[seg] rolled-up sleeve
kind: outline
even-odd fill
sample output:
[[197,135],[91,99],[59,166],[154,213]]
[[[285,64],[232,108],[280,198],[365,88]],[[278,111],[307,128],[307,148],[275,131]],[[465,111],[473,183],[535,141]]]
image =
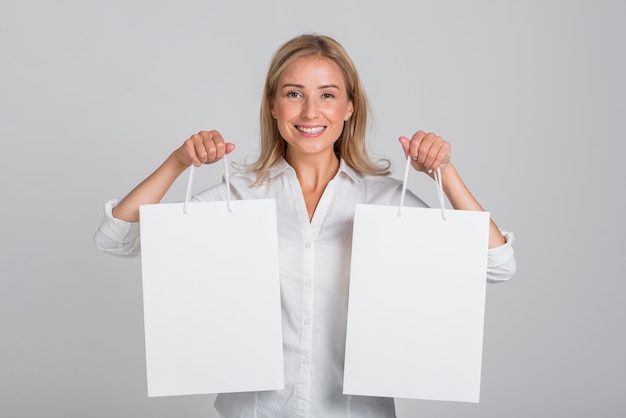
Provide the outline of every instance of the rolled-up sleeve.
[[516,264],[513,247],[513,242],[515,238],[513,233],[504,231],[501,231],[506,240],[505,244],[488,250],[487,275],[488,282],[493,283],[498,283],[507,281],[516,273]]
[[119,202],[118,198],[105,203],[104,210],[104,216],[93,238],[95,246],[100,250],[111,255],[124,256],[138,255],[140,252],[140,231],[139,222],[134,223],[115,218],[113,217],[112,212],[113,209]]

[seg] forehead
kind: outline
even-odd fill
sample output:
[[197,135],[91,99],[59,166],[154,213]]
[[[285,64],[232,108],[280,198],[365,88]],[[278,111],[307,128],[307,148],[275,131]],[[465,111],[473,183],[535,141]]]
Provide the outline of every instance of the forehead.
[[279,84],[295,82],[299,84],[314,83],[321,82],[325,84],[330,83],[335,84],[341,87],[345,86],[345,81],[342,72],[338,65],[329,58],[317,56],[298,57],[286,67],[279,78]]

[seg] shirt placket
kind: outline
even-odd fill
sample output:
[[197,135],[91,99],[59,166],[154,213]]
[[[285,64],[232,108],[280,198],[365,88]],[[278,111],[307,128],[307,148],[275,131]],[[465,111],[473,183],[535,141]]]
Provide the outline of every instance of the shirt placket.
[[310,223],[306,207],[298,181],[294,173],[289,179],[300,226],[302,240],[301,244],[302,258],[302,302],[300,315],[301,321],[299,370],[296,391],[296,408],[298,417],[310,417],[311,411],[312,376],[312,356],[314,297],[315,275],[314,267],[315,253],[314,241],[315,237],[315,230]]
[[314,277],[314,242],[310,228],[306,228],[303,234],[303,269],[302,298],[300,356],[300,369],[297,392],[297,407],[301,417],[310,417],[312,374],[312,354],[313,332],[314,287],[315,282]]

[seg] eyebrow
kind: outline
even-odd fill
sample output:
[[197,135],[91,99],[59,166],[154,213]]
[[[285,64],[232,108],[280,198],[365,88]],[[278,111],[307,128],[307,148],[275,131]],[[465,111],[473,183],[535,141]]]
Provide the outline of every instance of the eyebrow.
[[[305,87],[304,85],[292,83],[286,83],[280,88],[283,89],[288,87],[304,89]],[[322,89],[333,88],[340,90],[340,89],[337,85],[333,84],[326,84],[328,85],[323,85],[318,87],[318,89]]]

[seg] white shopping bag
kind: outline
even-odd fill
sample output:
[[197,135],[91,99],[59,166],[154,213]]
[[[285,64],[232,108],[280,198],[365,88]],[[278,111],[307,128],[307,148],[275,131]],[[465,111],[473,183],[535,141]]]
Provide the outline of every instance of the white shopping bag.
[[344,377],[344,393],[349,394],[420,399],[472,402],[479,402],[482,353],[489,219],[489,212],[443,210],[443,194],[439,182],[440,209],[369,205],[358,205],[355,212]]
[[191,174],[185,203],[143,205],[140,209],[146,356],[148,396],[160,396],[283,389],[284,376],[279,281],[276,213],[274,200],[225,201],[221,202],[189,202],[192,178]]

